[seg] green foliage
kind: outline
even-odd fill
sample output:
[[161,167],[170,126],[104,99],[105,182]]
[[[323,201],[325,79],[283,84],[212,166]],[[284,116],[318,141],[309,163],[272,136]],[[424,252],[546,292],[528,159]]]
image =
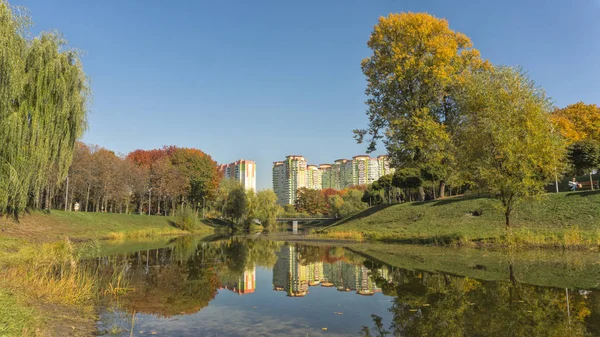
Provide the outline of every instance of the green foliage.
[[578,141],[569,146],[568,151],[568,158],[573,167],[575,174],[584,174],[600,167],[600,141],[586,140],[588,141]]
[[499,67],[489,72],[480,72],[471,77],[465,86],[465,90],[459,100],[459,104],[464,114],[464,120],[459,133],[460,162],[469,178],[499,197],[504,207],[506,227],[510,227],[510,215],[516,203],[524,197],[537,195],[544,192],[544,185],[555,177],[556,172],[565,153],[564,143],[558,134],[552,133],[552,126],[547,113],[550,109],[550,103],[544,92],[539,88],[522,72],[508,67]]
[[178,213],[176,219],[175,223],[176,227],[182,230],[189,231],[193,231],[196,229],[198,222],[196,215],[193,209],[184,206]]
[[243,188],[244,187],[237,187],[230,191],[228,195],[227,202],[225,208],[225,213],[228,218],[234,223],[239,225],[243,224],[248,208],[248,203],[247,196]]
[[392,185],[399,188],[415,188],[422,187],[423,183],[420,172],[416,169],[406,168],[402,168],[395,171],[392,181]]
[[271,190],[262,190],[257,193],[257,203],[256,216],[264,227],[272,227],[276,225],[276,219],[281,211],[281,207],[277,203],[277,197],[275,193]]
[[75,143],[86,127],[87,105],[89,94],[88,80],[84,74],[78,53],[67,48],[66,41],[55,33],[45,33],[31,41],[26,41],[23,37],[25,19],[21,18],[13,13],[7,2],[0,0],[0,45],[2,49],[0,57],[0,133],[3,137],[0,141],[0,213],[9,213],[16,216],[27,206],[30,195],[37,200],[44,189],[64,180],[71,162]]
[[339,210],[339,214],[342,218],[349,215],[363,210],[367,208],[369,205],[362,201],[363,192],[356,190],[350,190],[342,196],[343,202]]

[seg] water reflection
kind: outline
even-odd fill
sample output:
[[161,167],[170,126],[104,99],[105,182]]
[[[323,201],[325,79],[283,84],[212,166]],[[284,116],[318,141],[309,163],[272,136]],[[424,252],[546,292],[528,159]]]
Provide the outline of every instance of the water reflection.
[[262,240],[252,240],[235,238],[213,243],[201,242],[191,237],[177,239],[166,248],[117,255],[94,260],[104,272],[109,274],[115,260],[126,265],[127,288],[135,289],[107,304],[101,315],[99,330],[119,336],[143,336],[152,334],[174,336],[222,335],[231,336],[321,336],[569,336],[600,336],[600,297],[597,291],[549,288],[520,284],[515,278],[505,281],[486,281],[440,273],[421,272],[382,264],[340,247],[319,247]]

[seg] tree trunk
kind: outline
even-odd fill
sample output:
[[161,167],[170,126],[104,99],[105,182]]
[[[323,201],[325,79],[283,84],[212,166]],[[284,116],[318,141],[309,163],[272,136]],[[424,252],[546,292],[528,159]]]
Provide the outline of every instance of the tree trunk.
[[436,193],[435,182],[433,188],[432,186],[433,195],[433,199],[437,199]]
[[88,201],[89,203],[89,197],[91,185],[92,184],[88,183],[87,193],[86,197],[85,208],[85,212],[89,212]]
[[419,195],[419,201],[424,201],[425,199],[425,192],[423,187],[421,185],[418,189]]
[[445,181],[441,180],[439,184],[439,198],[444,198],[445,196],[445,185],[446,187]]
[[589,174],[590,182],[590,186],[591,190],[594,190],[593,180],[592,175],[592,171],[590,171]]

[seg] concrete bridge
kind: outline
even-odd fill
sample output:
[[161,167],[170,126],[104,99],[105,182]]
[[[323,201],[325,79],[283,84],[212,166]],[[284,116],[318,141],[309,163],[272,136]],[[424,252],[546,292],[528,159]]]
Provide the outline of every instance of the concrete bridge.
[[278,222],[295,222],[293,221],[302,222],[318,220],[337,220],[341,218],[327,217],[295,217],[293,218],[276,218],[277,223]]

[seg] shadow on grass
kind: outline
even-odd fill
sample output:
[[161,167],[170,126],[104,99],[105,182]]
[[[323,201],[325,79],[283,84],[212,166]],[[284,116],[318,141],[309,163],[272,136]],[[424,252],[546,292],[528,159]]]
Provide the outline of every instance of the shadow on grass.
[[233,226],[230,222],[220,219],[214,218],[207,218],[200,221],[204,222],[203,223],[211,227],[216,228],[229,228]]
[[374,206],[344,218],[326,227],[322,228],[322,230],[328,229],[342,225],[351,221],[358,220],[367,217],[376,213],[382,210],[391,206],[400,205],[398,204],[386,204]]
[[600,190],[593,190],[595,191],[590,190],[588,191],[584,191],[568,192],[566,196],[569,197],[577,196],[582,197],[586,197],[588,196],[600,194]]
[[448,197],[441,199],[432,200],[420,202],[416,202],[411,205],[415,206],[420,205],[428,203],[433,203],[433,206],[441,206],[469,200],[486,199],[490,197],[489,195],[485,194],[470,194],[468,195],[464,195]]

